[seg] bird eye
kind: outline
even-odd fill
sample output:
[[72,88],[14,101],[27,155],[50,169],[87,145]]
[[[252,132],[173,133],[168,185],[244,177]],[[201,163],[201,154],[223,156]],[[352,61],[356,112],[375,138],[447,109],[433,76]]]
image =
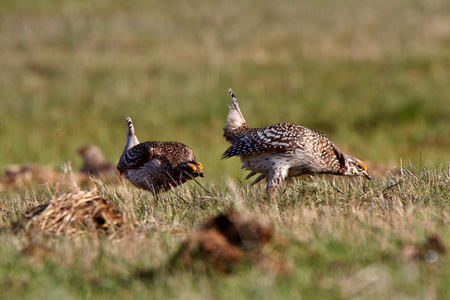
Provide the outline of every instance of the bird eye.
[[356,165],[358,170],[365,170],[365,165],[363,165],[363,164],[358,162]]

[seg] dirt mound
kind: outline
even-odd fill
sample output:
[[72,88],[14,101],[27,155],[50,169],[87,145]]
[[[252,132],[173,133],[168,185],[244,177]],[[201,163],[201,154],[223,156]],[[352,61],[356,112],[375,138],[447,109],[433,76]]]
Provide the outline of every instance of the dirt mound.
[[264,247],[273,241],[273,228],[271,224],[262,218],[240,215],[234,212],[228,212],[216,216],[206,221],[199,230],[189,235],[183,243],[180,249],[172,259],[172,265],[177,265],[181,264],[184,268],[193,269],[200,265],[212,266],[215,269],[221,272],[232,272],[234,268],[243,263],[247,263],[260,266],[271,271],[278,273],[285,273],[288,271],[287,262],[283,259],[276,259],[268,255],[267,251],[264,251]]

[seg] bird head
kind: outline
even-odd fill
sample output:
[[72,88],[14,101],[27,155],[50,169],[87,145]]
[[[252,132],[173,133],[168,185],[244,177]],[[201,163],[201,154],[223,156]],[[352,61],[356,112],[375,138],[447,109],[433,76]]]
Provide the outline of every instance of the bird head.
[[203,167],[201,163],[199,162],[193,161],[189,161],[187,162],[183,162],[181,165],[181,175],[185,176],[189,178],[194,178],[200,176],[200,177],[204,177],[203,171]]
[[350,176],[363,176],[367,178],[368,180],[372,180],[367,170],[367,168],[365,164],[360,160],[354,157],[348,156],[347,157],[347,166],[345,170],[343,175]]

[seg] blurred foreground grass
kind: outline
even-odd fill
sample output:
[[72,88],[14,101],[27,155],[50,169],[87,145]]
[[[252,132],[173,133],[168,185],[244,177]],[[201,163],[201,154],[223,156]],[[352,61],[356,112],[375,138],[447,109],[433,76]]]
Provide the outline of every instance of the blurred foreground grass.
[[[9,227],[29,208],[48,201],[56,192],[5,192],[0,203],[1,211],[0,284],[4,299],[125,299],[246,299],[250,298],[267,299],[447,299],[450,295],[449,223],[450,183],[446,167],[430,168],[423,166],[404,168],[403,175],[391,173],[387,176],[370,181],[340,178],[330,181],[318,176],[293,182],[276,204],[266,201],[264,184],[249,188],[230,183],[207,187],[209,192],[196,185],[186,184],[165,195],[165,201],[156,205],[150,193],[138,190],[128,184],[98,185],[98,193],[121,210],[130,229],[120,235],[98,237],[94,232],[85,230],[84,234],[75,236],[59,236],[26,230],[15,232]],[[288,264],[288,272],[280,273],[259,263],[243,263],[228,274],[215,271],[208,262],[205,254],[198,256],[192,269],[179,264],[169,268],[168,263],[178,250],[182,242],[208,218],[231,208],[241,214],[254,216],[261,220],[268,219],[273,226],[275,239],[263,248],[263,254],[283,260]],[[154,276],[140,276],[151,270]]]
[[220,155],[228,146],[222,137],[229,99],[226,88],[234,89],[248,123],[256,127],[283,121],[298,123],[324,132],[340,147],[370,163],[398,164],[400,157],[405,161],[449,162],[450,158],[450,5],[448,1],[324,1],[304,2],[236,1],[228,0],[211,3],[200,1],[93,1],[3,1],[0,5],[0,134],[2,141],[0,149],[0,170],[8,164],[34,162],[54,165],[71,159],[75,170],[82,164],[75,151],[82,145],[92,143],[100,146],[110,161],[117,161],[123,147],[126,131],[125,116],[133,117],[140,140],[178,140],[191,146],[204,164],[208,182],[212,183],[230,176],[242,175],[237,158],[220,163]]

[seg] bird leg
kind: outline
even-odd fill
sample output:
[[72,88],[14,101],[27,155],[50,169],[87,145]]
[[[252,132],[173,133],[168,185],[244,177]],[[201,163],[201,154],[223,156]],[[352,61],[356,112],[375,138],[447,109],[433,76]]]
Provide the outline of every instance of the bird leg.
[[287,190],[288,186],[291,181],[291,178],[288,178],[285,182],[285,187],[282,193],[280,194],[283,195],[284,195]]
[[288,173],[288,169],[287,168],[283,168],[281,169],[276,169],[271,171],[267,179],[267,185],[266,189],[268,194],[269,199],[272,203],[276,201],[277,188],[284,182],[287,177]]
[[269,200],[269,202],[276,202],[277,197],[276,193],[277,195],[277,190],[275,186],[269,186],[268,184],[267,188],[266,188]]

